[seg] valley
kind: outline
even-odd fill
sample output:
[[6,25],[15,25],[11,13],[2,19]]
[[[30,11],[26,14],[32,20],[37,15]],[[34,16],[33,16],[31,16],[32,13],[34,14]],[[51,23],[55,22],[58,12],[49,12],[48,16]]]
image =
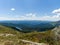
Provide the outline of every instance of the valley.
[[[46,21],[48,22],[41,21],[43,22],[39,21],[16,21],[18,22],[14,21],[8,21],[4,22],[0,22],[0,45],[60,45],[59,41],[60,43],[60,35],[59,37],[60,33],[60,26],[59,28],[60,25],[58,25],[58,22],[50,22]],[[57,32],[58,35],[56,35]]]

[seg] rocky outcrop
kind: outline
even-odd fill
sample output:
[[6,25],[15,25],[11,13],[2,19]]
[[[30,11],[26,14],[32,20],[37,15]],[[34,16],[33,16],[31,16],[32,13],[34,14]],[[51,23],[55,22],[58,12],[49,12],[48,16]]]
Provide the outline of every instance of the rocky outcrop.
[[55,42],[56,45],[60,45],[60,26],[59,26],[57,27],[56,27],[52,30],[54,35],[53,35]]
[[39,43],[30,41],[24,40],[20,40],[24,43],[30,45],[50,45],[46,43]]
[[54,33],[56,38],[59,39],[60,39],[60,26],[56,27],[53,29],[53,31]]

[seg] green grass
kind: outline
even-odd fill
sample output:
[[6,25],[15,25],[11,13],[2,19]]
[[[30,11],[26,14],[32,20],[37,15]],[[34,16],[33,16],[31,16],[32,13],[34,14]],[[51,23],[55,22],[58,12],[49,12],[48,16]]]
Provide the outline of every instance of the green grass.
[[[42,32],[36,32],[36,31],[28,33],[24,33],[17,31],[17,30],[10,27],[5,27],[7,26],[0,25],[0,35],[3,34],[5,35],[0,36],[0,44],[3,45],[10,45],[8,44],[13,45],[27,45],[20,41],[22,40],[19,39],[27,40],[40,43],[49,43],[51,45],[56,45],[55,42],[57,41],[54,40],[55,36],[54,38],[54,33],[50,30]],[[13,34],[13,37],[12,35],[6,36],[8,34]]]

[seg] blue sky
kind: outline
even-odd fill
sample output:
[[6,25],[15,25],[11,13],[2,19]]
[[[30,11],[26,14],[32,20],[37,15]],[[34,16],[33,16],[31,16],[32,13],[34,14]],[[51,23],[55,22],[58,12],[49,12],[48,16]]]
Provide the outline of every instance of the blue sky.
[[0,0],[0,20],[48,20],[52,21],[53,19],[53,21],[60,20],[60,0]]

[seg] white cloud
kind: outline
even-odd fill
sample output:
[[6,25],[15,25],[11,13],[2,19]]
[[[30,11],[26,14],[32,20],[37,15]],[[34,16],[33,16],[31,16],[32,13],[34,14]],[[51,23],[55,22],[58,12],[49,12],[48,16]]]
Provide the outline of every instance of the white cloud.
[[11,8],[11,11],[15,11],[15,8]]
[[29,13],[24,16],[20,16],[20,20],[46,20],[55,21],[60,20],[60,15],[58,14],[50,16],[51,15],[40,16],[36,16],[38,15],[31,13]]
[[27,13],[29,14],[24,14],[26,15],[22,16],[10,17],[0,17],[0,20],[49,20],[47,21],[51,20],[49,21],[55,21],[60,20],[60,15],[55,15],[49,16],[51,15],[39,16],[35,15],[37,14],[31,13]]
[[55,14],[60,14],[60,8],[58,9],[56,9],[51,12]]
[[24,16],[20,16],[20,19],[23,20],[36,20],[36,16],[37,18],[36,14],[30,13],[26,14]]
[[25,15],[28,17],[35,17],[36,15],[37,14],[30,13]]
[[51,16],[56,20],[60,20],[60,8],[56,9],[51,12],[56,15]]
[[28,14],[18,16],[18,15],[15,17],[0,17],[0,20],[49,20],[47,21],[51,20],[49,21],[55,21],[60,20],[60,9],[55,9],[57,10],[53,10],[52,13],[54,15],[48,15],[48,14],[44,16],[39,16],[41,15],[38,16],[37,14],[33,13],[26,13]]

